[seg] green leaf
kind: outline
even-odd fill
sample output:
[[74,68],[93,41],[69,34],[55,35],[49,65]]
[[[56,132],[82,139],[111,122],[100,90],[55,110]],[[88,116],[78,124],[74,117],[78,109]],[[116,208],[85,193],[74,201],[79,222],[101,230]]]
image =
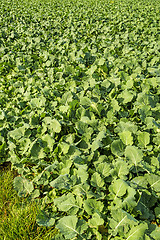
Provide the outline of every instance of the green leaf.
[[96,71],[97,67],[96,65],[92,65],[88,70],[86,73],[91,76],[92,76],[92,74]]
[[117,113],[120,109],[120,107],[117,100],[116,99],[112,99],[111,102],[111,106],[112,104],[113,111],[117,111]]
[[160,227],[156,227],[155,230],[152,231],[151,236],[154,240],[159,240],[160,239],[159,235],[160,237]]
[[71,181],[67,174],[65,175],[61,175],[51,182],[50,183],[51,187],[58,189],[70,189],[71,183]]
[[154,120],[153,119],[153,123],[159,130],[160,128],[160,124],[158,123]]
[[58,222],[58,224],[56,226],[65,237],[65,239],[71,239],[75,238],[75,237],[80,235],[82,238],[83,239],[82,235],[80,234],[84,234],[83,233],[88,227],[85,221],[81,220],[77,220],[79,219],[74,215],[70,216],[65,216],[61,218]]
[[115,200],[117,197],[121,197],[125,195],[128,187],[128,185],[124,180],[120,179],[116,180],[109,186],[110,193],[111,192],[115,195],[114,198]]
[[112,209],[111,212],[111,214],[112,218],[109,218],[109,227],[111,228],[110,233],[111,231],[111,235],[116,236],[118,232],[120,234],[122,235],[120,236],[125,236],[129,229],[129,227],[132,227],[137,224],[138,221],[128,213],[125,211],[121,209],[115,209],[117,210]]
[[101,217],[98,213],[94,213],[92,216],[92,218],[88,220],[88,223],[90,227],[97,227],[104,224],[104,221],[102,217],[101,219]]
[[[122,179],[125,179],[125,176],[129,174],[129,167],[128,163],[122,160],[119,160],[117,159],[114,166],[115,166],[115,171],[117,176]],[[113,173],[114,175],[114,172]]]
[[132,133],[128,131],[124,131],[120,133],[119,134],[120,138],[125,145],[132,145],[133,143],[133,138],[131,134]]
[[80,104],[84,106],[90,106],[92,104],[91,100],[87,97],[81,97],[80,100]]
[[87,133],[88,126],[89,125],[81,121],[77,121],[79,122],[76,122],[76,127],[79,133],[82,134]]
[[101,66],[105,63],[105,59],[104,58],[100,58],[99,60],[98,58],[98,65]]
[[147,181],[146,176],[140,176],[133,178],[132,181],[136,186],[135,188],[147,188],[147,183],[148,185]]
[[146,149],[146,147],[150,142],[150,134],[147,132],[138,132],[138,141],[141,147],[145,147]]
[[100,141],[101,140],[96,140],[98,139],[94,140],[91,146],[91,150],[94,151],[96,151],[98,148],[102,146],[102,145]]
[[43,121],[48,127],[48,128],[57,133],[59,133],[61,130],[61,125],[58,120],[54,119],[53,119],[50,117],[45,117],[43,120]]
[[131,122],[126,119],[122,119],[124,120],[120,120],[120,123],[119,121],[117,128],[116,126],[115,132],[122,133],[120,132],[126,131],[130,131],[132,133],[137,133],[137,130],[138,128],[134,122]]
[[154,206],[155,202],[155,200],[153,196],[154,195],[152,195],[148,192],[147,191],[143,191],[141,194],[140,198],[137,205],[135,209],[140,213],[140,219],[145,220],[150,220],[150,221],[154,219],[154,217],[151,207]]
[[77,176],[81,179],[81,183],[85,183],[87,181],[89,174],[87,172],[87,166],[85,165],[81,165],[80,167],[79,165],[77,172]]
[[25,126],[21,127],[20,127],[14,130],[9,132],[9,134],[13,139],[18,140],[23,137],[26,130]]
[[137,205],[136,198],[135,199],[136,192],[134,188],[128,186],[127,190],[127,194],[126,194],[124,199],[122,203],[122,208],[126,210],[127,211],[132,211],[132,208],[133,210],[136,206]]
[[125,157],[131,161],[136,167],[140,161],[141,163],[142,157],[143,159],[143,154],[141,150],[134,146],[127,146],[125,152]]
[[91,185],[95,187],[103,187],[105,183],[103,179],[101,177],[99,173],[96,172],[92,175],[91,180]]
[[0,120],[6,119],[5,118],[5,112],[1,110],[0,111]]
[[30,181],[24,178],[20,177],[15,177],[13,185],[14,185],[14,189],[17,191],[19,196],[22,197],[26,197],[28,193],[29,195],[34,189],[33,183]]
[[50,125],[54,132],[59,133],[61,130],[61,124],[55,119],[53,119]]
[[48,215],[45,211],[42,211],[37,215],[36,220],[36,221],[39,226],[50,227],[54,226],[55,222],[55,219],[49,216]]
[[159,192],[160,192],[160,176],[153,174],[147,174],[145,175],[147,179],[147,180],[150,185],[150,186],[154,191]]
[[56,205],[60,212],[61,211],[66,211],[66,212],[71,208],[76,206],[75,198],[74,198],[73,194],[70,193],[66,195],[62,195],[62,196],[55,199],[54,200],[55,205]]
[[70,144],[63,142],[60,144],[60,146],[62,150],[63,154],[67,154],[69,150],[70,146]]
[[155,212],[156,218],[160,219],[160,207],[156,207],[154,210]]
[[104,206],[103,203],[94,199],[86,199],[88,200],[84,200],[84,205],[83,203],[84,209],[89,215],[91,215],[96,212],[100,213],[103,209]]
[[145,233],[148,228],[148,227],[147,223],[142,223],[137,226],[133,227],[132,227],[128,234],[125,236],[127,237],[126,240],[136,240],[134,239],[139,240],[143,240],[144,238]]
[[110,164],[103,162],[97,165],[99,166],[96,166],[96,171],[104,177],[106,177],[110,175],[110,171],[111,169]]
[[76,202],[75,198],[72,193],[68,193],[67,195],[62,195],[62,196],[55,199],[54,198],[54,202],[57,207],[59,211],[63,211],[68,212],[68,211],[73,214],[76,214],[77,213],[80,208],[81,210],[81,205],[78,205],[80,204]]
[[30,151],[31,155],[31,157],[39,159],[41,159],[45,157],[44,149],[43,148],[40,144],[39,142],[35,142],[31,147]]
[[40,98],[35,98],[31,99],[30,106],[31,104],[32,108],[42,108],[40,107],[45,106],[45,103],[46,99],[45,98],[41,96]]
[[42,140],[46,142],[47,143],[47,147],[49,148],[52,153],[53,149],[53,148],[55,141],[49,134],[44,135],[42,136]]
[[132,101],[132,100],[134,96],[133,92],[132,91],[128,91],[127,89],[125,90],[120,94],[119,95],[118,97],[121,98],[125,99],[123,101],[124,105],[125,104]]
[[73,193],[79,196],[86,196],[88,194],[90,187],[87,183],[81,184],[83,183],[76,185],[73,187]]
[[111,150],[114,155],[118,156],[122,156],[124,153],[124,145],[121,140],[114,140],[111,145]]

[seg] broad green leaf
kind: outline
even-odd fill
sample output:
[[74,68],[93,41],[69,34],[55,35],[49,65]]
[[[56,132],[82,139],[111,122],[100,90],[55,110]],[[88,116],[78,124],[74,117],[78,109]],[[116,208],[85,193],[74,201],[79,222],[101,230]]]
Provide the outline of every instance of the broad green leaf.
[[[124,179],[126,175],[130,174],[129,173],[129,167],[128,163],[122,160],[119,160],[117,159],[114,166],[115,166],[115,170],[116,174],[119,178]],[[114,172],[113,173],[114,175]]]
[[91,146],[91,150],[94,151],[95,151],[100,147],[102,146],[101,141],[96,139],[97,140],[94,140]]
[[61,124],[55,119],[53,119],[50,125],[54,132],[59,133],[61,130]]
[[96,167],[96,171],[104,177],[106,177],[110,175],[110,171],[111,169],[110,164],[103,162],[97,165],[99,166]]
[[86,201],[85,199],[83,206],[84,206],[84,210],[90,215],[91,215],[96,212],[100,213],[103,209],[104,206],[102,202],[100,201],[95,200],[97,199],[87,199]]
[[90,106],[92,104],[91,100],[87,97],[84,97],[80,98],[80,104],[84,106]]
[[160,233],[160,227],[157,226],[153,231],[151,234],[151,237],[155,240],[159,240],[160,238],[159,239]]
[[133,178],[131,182],[132,182],[137,186],[134,188],[147,188],[147,184],[149,184],[147,182],[146,175],[144,176],[140,176]]
[[63,154],[67,154],[69,150],[70,146],[68,143],[62,142],[60,145],[60,146],[62,150]]
[[104,224],[104,221],[102,217],[101,219],[101,217],[98,213],[94,213],[92,216],[92,218],[88,220],[88,223],[90,227],[97,227]]
[[55,141],[53,138],[54,137],[52,137],[48,134],[42,136],[42,140],[46,142],[47,143],[47,147],[49,148],[52,153],[53,149],[53,148]]
[[44,170],[51,173],[52,172],[55,170],[57,170],[59,165],[58,161],[55,161],[54,163],[46,167]]
[[9,134],[13,139],[18,140],[23,137],[26,130],[25,126],[18,128],[12,131],[11,130]]
[[109,225],[111,229],[111,231],[110,229],[111,235],[116,236],[118,232],[119,233],[122,233],[122,236],[125,236],[126,232],[128,232],[129,228],[130,227],[138,224],[137,223],[138,221],[128,213],[125,211],[121,209],[113,210],[115,209],[111,210],[111,214],[112,218],[109,219]]
[[45,105],[46,98],[45,100],[45,98],[41,96],[40,98],[33,98],[30,103],[33,108],[38,107],[36,108],[40,108]]
[[91,186],[86,183],[82,184],[83,183],[76,185],[73,187],[73,193],[79,196],[79,195],[82,196],[86,196],[88,194],[90,187]]
[[29,138],[25,138],[24,136],[24,138],[22,137],[20,141],[20,146],[19,150],[20,148],[20,153],[23,155],[29,152],[29,149],[31,145],[31,140]]
[[136,192],[134,188],[132,187],[128,187],[127,190],[127,194],[126,194],[124,199],[122,203],[122,208],[126,210],[127,211],[133,211],[131,210],[135,208],[137,204],[135,196],[136,196]]
[[61,112],[66,113],[69,109],[69,105],[64,105],[59,107],[60,111],[63,111]]
[[71,92],[65,92],[62,97],[62,101],[61,99],[62,104],[66,104],[70,102],[72,102],[73,96]]
[[117,111],[117,113],[120,109],[120,107],[117,100],[116,99],[112,99],[111,103],[112,105],[113,111]]
[[39,226],[52,227],[55,223],[55,219],[54,218],[49,216],[46,212],[42,211],[41,210],[40,214],[37,215],[36,220],[36,221]]
[[111,145],[111,150],[114,155],[118,156],[122,156],[124,153],[124,145],[121,140],[114,140]]
[[96,65],[93,65],[88,69],[87,74],[91,76],[92,76],[92,74],[96,71],[97,67]]
[[122,120],[124,121],[120,120],[121,121],[117,124],[119,125],[115,128],[115,132],[122,133],[120,132],[126,131],[130,131],[132,133],[136,133],[138,128],[136,124],[133,122],[129,121],[126,119]]
[[116,87],[119,85],[120,85],[120,78],[113,75],[113,76],[109,78],[110,82],[114,83]]
[[145,175],[147,180],[150,185],[150,186],[154,191],[159,192],[160,192],[160,176],[158,175],[152,174],[148,174],[146,175]]
[[29,195],[34,189],[33,183],[27,179],[20,177],[15,177],[13,185],[14,185],[14,189],[17,191],[19,196],[22,197],[26,197],[28,193]]
[[70,179],[67,174],[65,175],[61,175],[51,182],[50,183],[51,187],[58,189],[70,189],[71,183]]
[[127,89],[125,90],[120,94],[119,95],[118,97],[121,98],[125,99],[123,101],[124,105],[125,104],[132,101],[132,100],[134,96],[134,94],[130,91],[128,91]]
[[145,220],[150,219],[150,221],[154,219],[153,210],[152,212],[151,205],[152,207],[155,203],[154,197],[151,194],[144,191],[143,191],[137,205],[135,209],[140,212],[140,219]]
[[40,144],[39,142],[35,142],[32,146],[30,150],[31,156],[31,157],[39,159],[41,159],[45,157],[44,149],[43,148]]
[[81,165],[80,167],[79,165],[77,172],[77,176],[81,179],[81,183],[85,183],[87,180],[89,176],[89,175],[87,171],[87,166],[85,165]]
[[3,120],[5,117],[5,112],[1,110],[0,111],[0,120]]
[[132,133],[128,131],[124,131],[124,132],[119,133],[120,138],[125,145],[132,145],[133,143],[133,138],[131,134]]
[[105,63],[105,59],[104,58],[100,58],[98,61],[98,65],[100,66],[104,64]]
[[138,141],[141,147],[145,147],[146,149],[146,147],[150,142],[150,134],[147,132],[138,132]]
[[31,198],[33,198],[34,199],[39,197],[40,196],[40,192],[39,189],[34,189],[36,190],[33,190],[31,194]]
[[73,211],[74,209],[74,214],[76,214],[76,212],[80,209],[78,208],[82,208],[76,203],[75,197],[73,196],[74,195],[70,193],[66,195],[62,195],[62,196],[55,199],[54,198],[54,202],[57,207],[59,211],[63,211],[67,212],[68,211],[72,208]]
[[[81,220],[77,220],[79,219],[74,215],[70,216],[65,216],[63,217],[59,220],[57,225],[56,226],[65,237],[65,239],[72,239],[79,235],[83,234],[83,233],[88,227],[85,221]],[[83,240],[83,237],[82,238]]]
[[128,187],[128,184],[123,180],[120,179],[116,180],[111,184],[109,188],[110,192],[112,192],[114,194],[114,198],[113,200],[117,198],[117,197],[121,197],[125,195]]
[[153,119],[153,123],[159,130],[160,128],[160,124],[158,123],[154,120]]
[[88,126],[89,125],[81,121],[77,121],[79,122],[76,122],[76,127],[79,133],[82,134],[87,133]]
[[137,166],[139,162],[141,162],[143,155],[141,150],[134,146],[127,146],[125,150],[125,157],[131,161],[131,163],[132,161],[134,165]]
[[59,123],[60,122],[55,119],[50,118],[52,117],[45,117],[43,120],[43,121],[48,127],[48,128],[57,133],[59,133],[61,130],[61,124]]
[[96,172],[92,175],[91,180],[91,185],[95,187],[103,187],[105,183],[103,179],[104,178],[101,178],[100,174]]
[[159,218],[160,220],[160,207],[156,207],[154,210],[155,212],[156,218]]
[[128,234],[125,236],[127,237],[126,240],[136,240],[134,239],[139,240],[143,240],[144,238],[145,233],[148,228],[148,227],[147,223],[142,223],[137,226],[133,227],[132,227]]

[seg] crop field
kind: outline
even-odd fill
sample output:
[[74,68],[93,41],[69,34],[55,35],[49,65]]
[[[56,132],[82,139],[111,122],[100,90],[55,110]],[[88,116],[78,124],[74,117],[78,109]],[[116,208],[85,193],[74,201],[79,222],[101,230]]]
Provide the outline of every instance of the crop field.
[[13,186],[19,196],[23,198],[29,198],[31,202],[37,199],[41,201],[41,210],[36,217],[36,221],[39,226],[55,229],[53,239],[58,240],[73,239],[82,240],[160,240],[160,1],[142,0],[96,1],[88,0],[54,0],[39,1],[27,0],[1,0],[0,7],[0,165],[11,163],[13,169],[17,171],[17,175],[14,179]]

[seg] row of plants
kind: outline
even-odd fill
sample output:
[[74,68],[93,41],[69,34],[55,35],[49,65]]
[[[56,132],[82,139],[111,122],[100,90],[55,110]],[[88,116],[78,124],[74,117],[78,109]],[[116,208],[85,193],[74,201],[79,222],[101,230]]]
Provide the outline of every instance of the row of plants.
[[13,182],[15,189],[20,197],[28,197],[32,199],[41,199],[41,211],[37,216],[37,225],[49,227],[55,227],[56,235],[52,239],[94,239],[159,240],[160,232],[160,155],[159,151],[160,143],[160,39],[159,31],[160,27],[159,15],[160,9],[159,1],[106,1],[58,1],[16,1],[3,0],[0,9],[0,77],[0,163],[11,162],[12,166],[18,173]]

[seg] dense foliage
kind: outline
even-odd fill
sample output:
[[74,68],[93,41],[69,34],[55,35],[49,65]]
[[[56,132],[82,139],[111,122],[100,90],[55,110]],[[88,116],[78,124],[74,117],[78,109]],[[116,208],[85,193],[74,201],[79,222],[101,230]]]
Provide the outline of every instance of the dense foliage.
[[67,0],[41,1],[2,0],[0,7],[0,123],[0,163],[10,161],[19,174],[14,180],[14,186],[20,196],[42,199],[42,211],[37,217],[37,223],[46,227],[55,226],[57,234],[53,239],[93,239],[160,240],[160,234],[160,92],[160,1],[130,1],[126,0],[118,1],[71,1]]

